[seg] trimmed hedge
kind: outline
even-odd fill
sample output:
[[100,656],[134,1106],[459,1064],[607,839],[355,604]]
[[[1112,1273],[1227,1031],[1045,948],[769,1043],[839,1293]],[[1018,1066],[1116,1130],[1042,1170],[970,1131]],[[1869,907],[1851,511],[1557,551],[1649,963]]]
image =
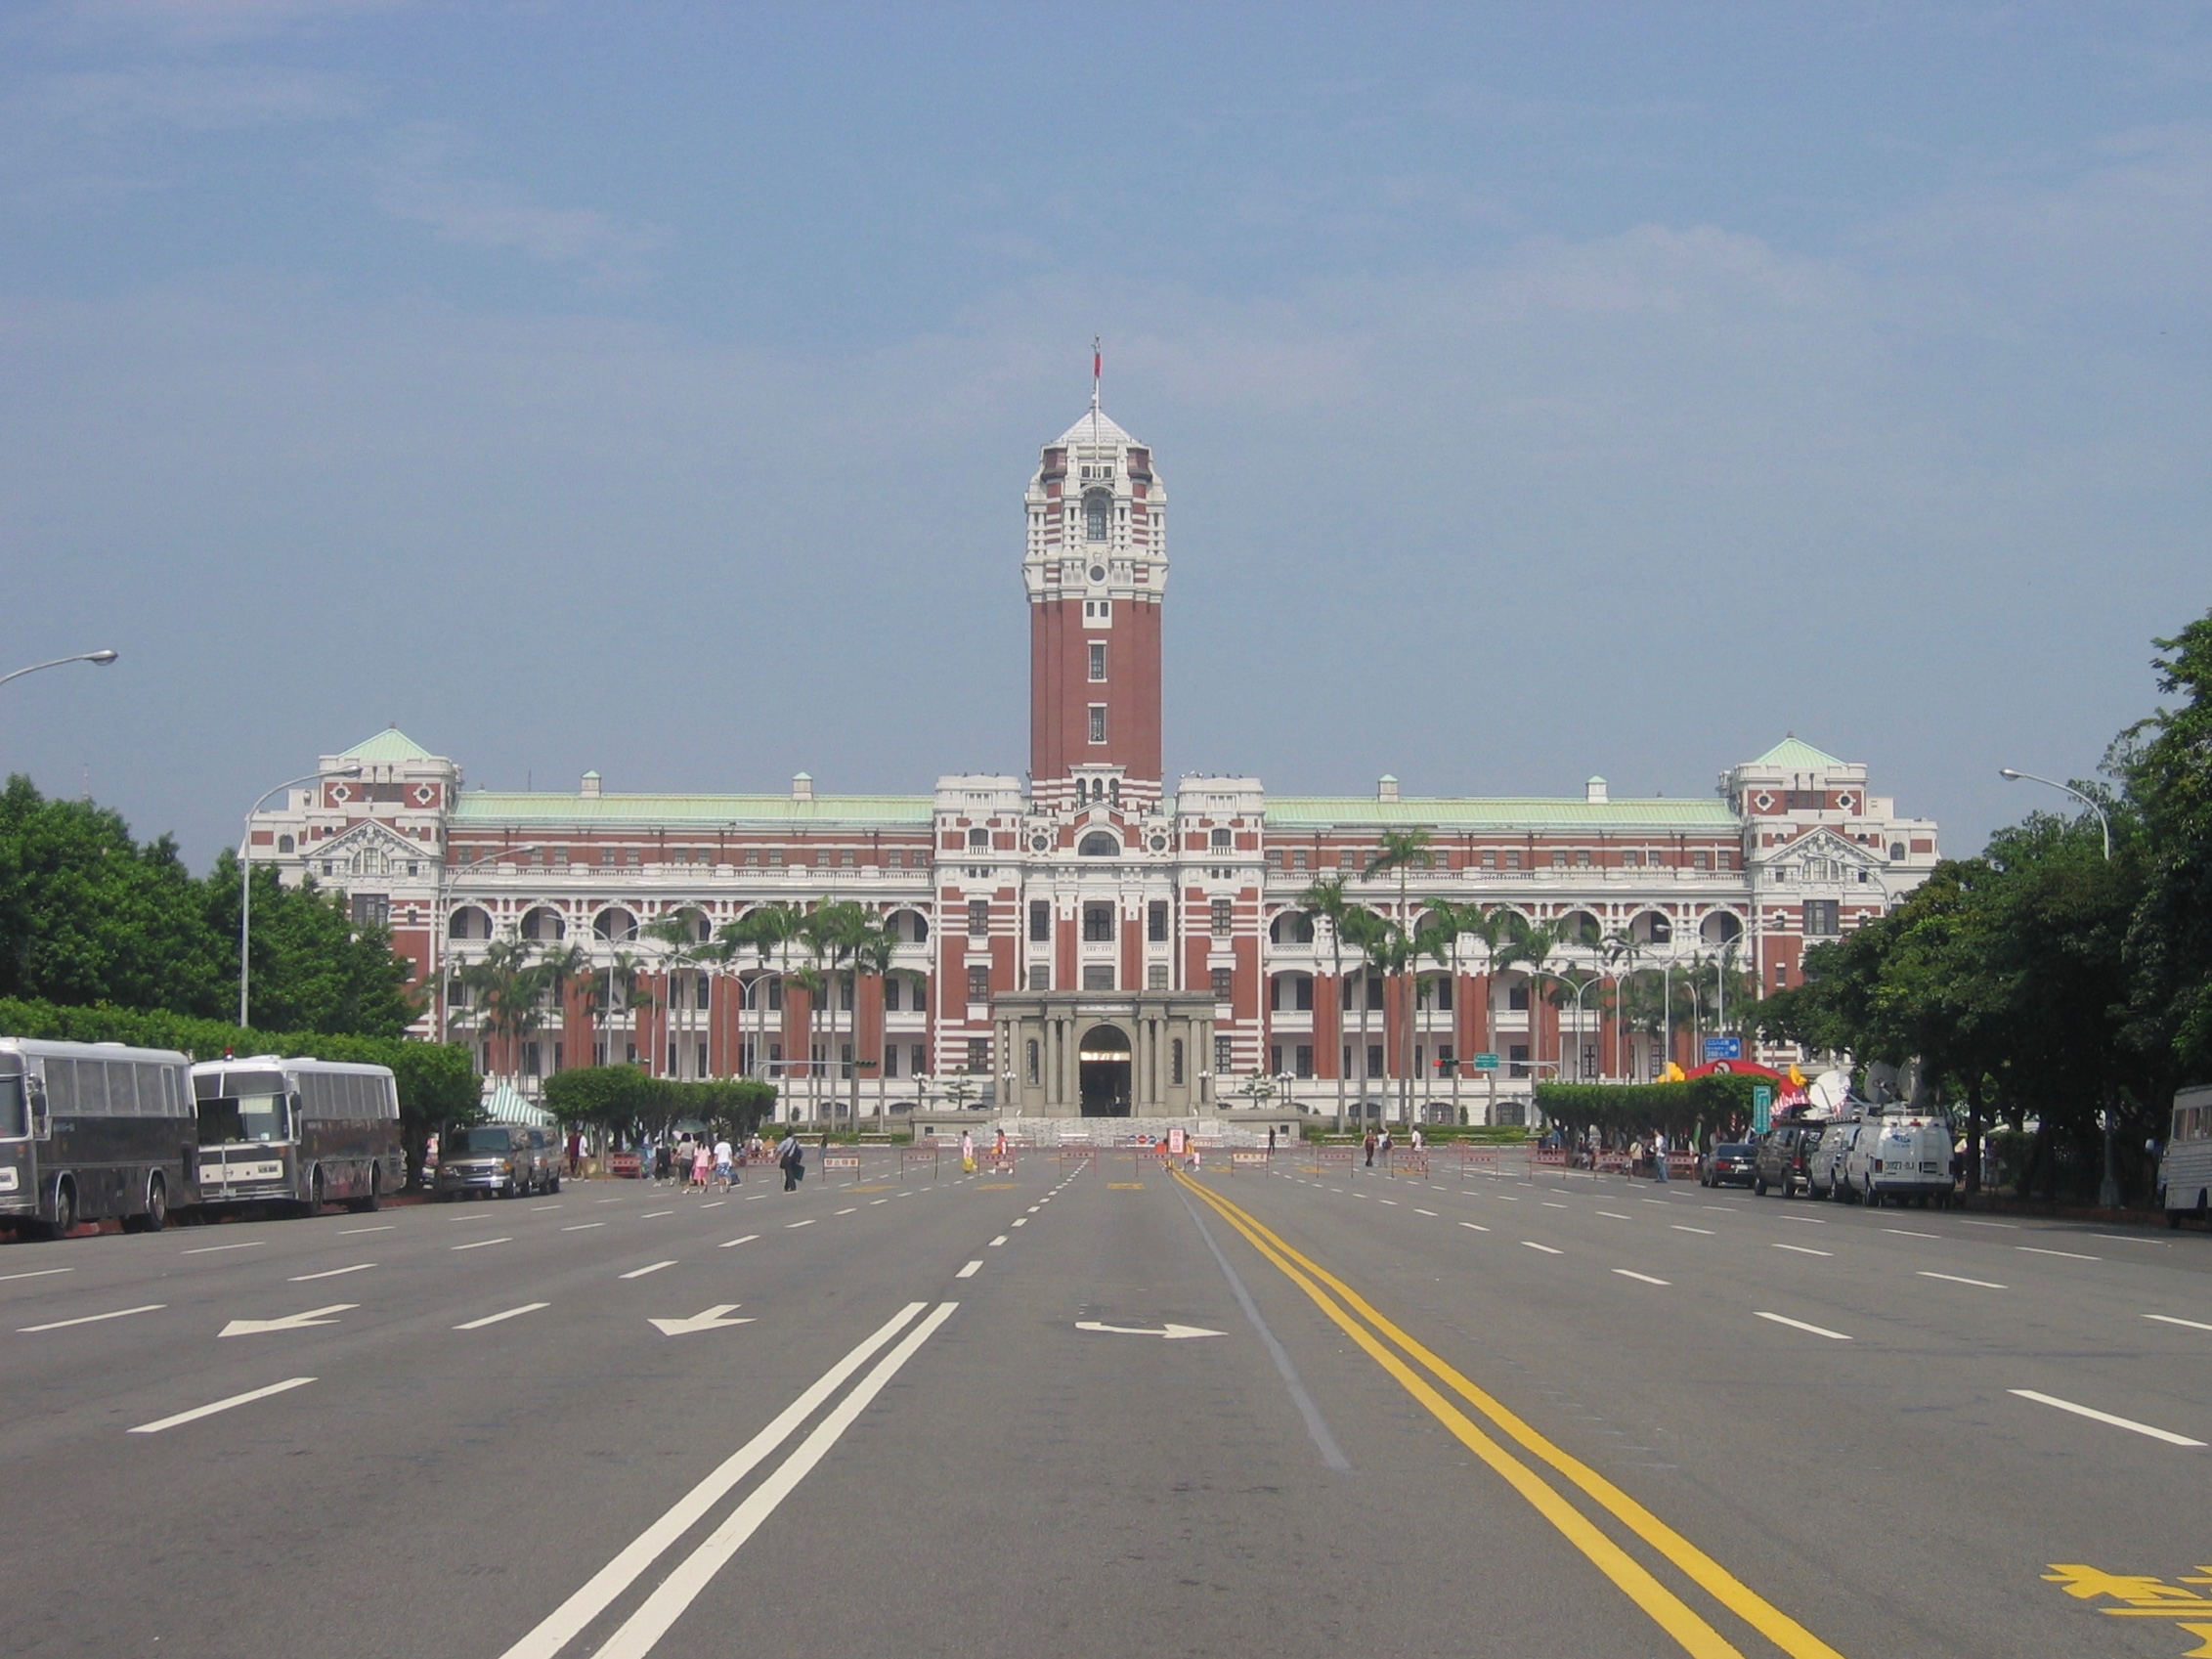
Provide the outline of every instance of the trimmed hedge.
[[1684,1081],[1623,1085],[1540,1083],[1535,1090],[1535,1103],[1550,1121],[1578,1136],[1593,1127],[1613,1139],[1664,1131],[1670,1135],[1719,1131],[1731,1118],[1751,1119],[1753,1088],[1771,1085],[1770,1080],[1745,1074],[1717,1072]]
[[772,1084],[753,1079],[733,1078],[688,1082],[651,1076],[634,1065],[567,1069],[545,1079],[542,1104],[565,1125],[593,1127],[620,1134],[664,1133],[671,1125],[691,1119],[706,1122],[740,1136],[750,1133],[771,1110],[777,1095]]

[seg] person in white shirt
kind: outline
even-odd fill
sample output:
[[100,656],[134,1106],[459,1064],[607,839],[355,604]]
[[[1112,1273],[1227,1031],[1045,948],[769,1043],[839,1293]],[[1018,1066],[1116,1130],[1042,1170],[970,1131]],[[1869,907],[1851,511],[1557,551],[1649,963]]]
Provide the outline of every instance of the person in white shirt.
[[717,1140],[714,1148],[715,1173],[719,1190],[726,1193],[733,1181],[733,1148],[726,1137]]

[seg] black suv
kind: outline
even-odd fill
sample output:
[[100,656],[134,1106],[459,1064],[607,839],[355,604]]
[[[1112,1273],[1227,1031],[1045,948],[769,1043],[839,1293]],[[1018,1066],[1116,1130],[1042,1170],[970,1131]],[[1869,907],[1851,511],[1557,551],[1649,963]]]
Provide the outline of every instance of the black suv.
[[1771,1188],[1778,1188],[1785,1199],[1796,1196],[1801,1183],[1808,1195],[1812,1191],[1811,1170],[1813,1157],[1827,1127],[1825,1123],[1779,1123],[1770,1128],[1757,1144],[1754,1191],[1762,1196]]
[[1713,1146],[1701,1163],[1700,1185],[1714,1188],[1726,1185],[1753,1186],[1755,1182],[1755,1147],[1744,1143],[1724,1143]]

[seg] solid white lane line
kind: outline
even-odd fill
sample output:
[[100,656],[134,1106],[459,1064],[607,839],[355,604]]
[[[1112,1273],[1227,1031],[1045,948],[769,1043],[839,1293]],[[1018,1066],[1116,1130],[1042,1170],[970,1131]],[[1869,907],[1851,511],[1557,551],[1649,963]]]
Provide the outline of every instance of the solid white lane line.
[[608,1224],[603,1221],[595,1221],[586,1223],[562,1225],[560,1231],[574,1231],[588,1230],[603,1227]]
[[501,1237],[490,1240],[476,1241],[450,1247],[455,1251],[481,1248],[512,1242],[511,1237]]
[[2147,1313],[2142,1316],[2147,1320],[2199,1331],[2212,1332],[2212,1325],[2154,1313]]
[[1800,1331],[1836,1340],[1851,1340],[1846,1334],[1839,1332],[1774,1313],[1755,1310],[1757,1317]]
[[1917,1276],[1974,1287],[2003,1290],[2009,1288],[2005,1285],[1950,1274],[1922,1270]]
[[987,1247],[996,1247],[1003,1246],[1008,1241],[1008,1235],[1000,1235],[989,1242]]
[[374,1263],[363,1263],[341,1268],[297,1276],[293,1276],[286,1282],[295,1283],[302,1283],[345,1275],[373,1268],[379,1265]]
[[759,1235],[752,1234],[725,1242],[716,1247],[727,1248],[758,1241]]
[[783,1463],[747,1496],[720,1525],[648,1595],[644,1603],[597,1650],[598,1659],[643,1659],[727,1562],[815,1466],[897,1373],[956,1310],[958,1303],[943,1302],[908,1333],[816,1426]]
[[956,1274],[956,1279],[964,1279],[972,1277],[978,1271],[982,1264],[981,1259],[968,1261]]
[[622,1280],[632,1280],[640,1278],[676,1264],[674,1259],[661,1261],[619,1275]]
[[316,1377],[295,1377],[234,1396],[131,1428],[127,1432],[135,1434],[152,1434],[252,1402],[285,1392],[315,1382]]
[[179,1252],[184,1255],[190,1255],[256,1247],[261,1247],[267,1241],[253,1241],[210,1246],[200,1246]]
[[1653,1286],[1668,1287],[1670,1282],[1628,1269],[1617,1268],[1611,1270],[1616,1274]]
[[30,1333],[97,1323],[162,1309],[166,1304],[150,1304],[104,1313],[63,1320],[18,1329],[19,1333]]
[[2022,1245],[2015,1248],[2023,1252],[2089,1261],[2102,1261],[2101,1257],[2077,1252]]
[[1802,1253],[1825,1257],[1832,1257],[1834,1252],[1821,1249],[1779,1243],[1771,1243],[1769,1246],[1797,1253]]
[[1470,1222],[1462,1221],[1457,1224],[1470,1230],[1489,1233],[1489,1228]]
[[2016,1388],[2007,1391],[2017,1396],[2094,1420],[2141,1434],[2168,1444],[2186,1448],[2203,1448],[2206,1442],[2035,1391]]
[[1545,1253],[1560,1255],[1564,1254],[1563,1250],[1534,1242],[1522,1240],[1524,1246]]
[[799,1428],[854,1372],[929,1305],[919,1301],[910,1303],[835,1365],[749,1441],[715,1469],[534,1629],[502,1654],[499,1659],[552,1659],[716,1504]]
[[1910,1237],[1928,1240],[1940,1240],[1943,1236],[1922,1232],[1893,1228],[1886,1228],[1882,1231],[1895,1236]]
[[799,1228],[814,1224],[820,1218],[806,1218],[786,1224],[787,1230]]
[[480,1329],[548,1307],[549,1302],[540,1301],[519,1306],[453,1327],[455,1331],[471,1331]]
[[59,1267],[0,1276],[0,1282],[6,1282],[57,1275],[74,1271],[73,1267]]
[[361,1233],[393,1233],[399,1231],[399,1223],[395,1221],[380,1221],[373,1227],[340,1227],[336,1236],[342,1239],[350,1239]]

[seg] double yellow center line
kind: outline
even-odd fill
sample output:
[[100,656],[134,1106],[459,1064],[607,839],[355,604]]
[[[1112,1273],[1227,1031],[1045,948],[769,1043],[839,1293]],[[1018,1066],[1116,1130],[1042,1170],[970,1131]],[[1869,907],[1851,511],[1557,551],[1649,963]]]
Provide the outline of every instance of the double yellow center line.
[[[1252,1244],[1462,1444],[1500,1477],[1687,1652],[1701,1659],[1742,1659],[1739,1649],[1501,1440],[1498,1435],[1552,1470],[1792,1659],[1843,1659],[1834,1649],[1742,1583],[1718,1563],[1596,1471],[1560,1448],[1378,1312],[1345,1283],[1295,1249],[1244,1209],[1177,1170],[1176,1179]],[[1442,1391],[1454,1394],[1492,1426],[1487,1430]]]

